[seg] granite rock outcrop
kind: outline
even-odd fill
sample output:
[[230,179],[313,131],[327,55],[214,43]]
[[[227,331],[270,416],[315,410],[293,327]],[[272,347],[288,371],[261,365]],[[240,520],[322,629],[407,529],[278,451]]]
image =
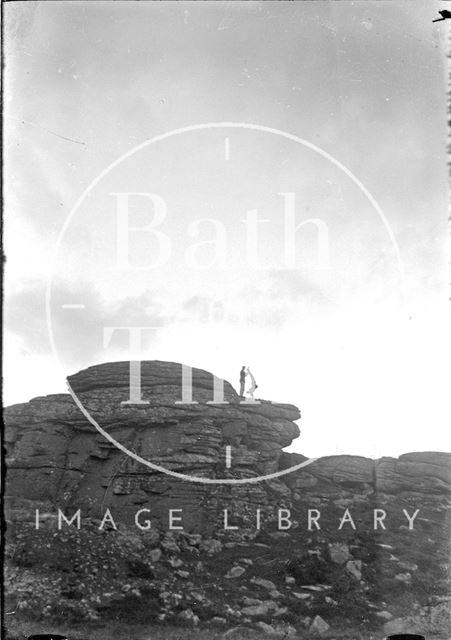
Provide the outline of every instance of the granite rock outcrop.
[[[6,588],[12,605],[31,617],[38,612],[46,621],[63,613],[81,619],[112,619],[248,630],[283,637],[341,634],[344,628],[379,638],[383,632],[426,632],[444,640],[448,638],[451,580],[450,543],[451,453],[417,452],[374,460],[357,456],[328,456],[309,463],[305,456],[284,451],[299,435],[299,411],[295,406],[260,400],[258,404],[244,403],[230,384],[222,382],[225,404],[212,403],[219,382],[207,371],[192,369],[192,400],[198,404],[181,404],[181,365],[176,363],[143,362],[141,372],[141,405],[122,404],[129,399],[129,363],[112,363],[92,367],[68,378],[72,389],[93,420],[127,450],[172,472],[206,480],[195,482],[148,467],[113,444],[93,426],[68,393],[49,396],[5,409],[7,464],[5,501],[8,523]],[[69,518],[80,508],[80,527],[59,522],[58,508]],[[147,508],[148,528],[136,527],[136,513]],[[286,474],[256,481],[251,480],[298,467]],[[237,480],[241,483],[215,484],[217,479]],[[39,530],[35,525],[36,508],[39,512]],[[231,452],[231,464],[227,463],[226,451]]]
[[[69,378],[69,382],[78,399],[102,429],[129,451],[159,467],[186,476],[182,478],[165,474],[138,461],[105,438],[89,421],[76,405],[71,395],[55,395],[35,399],[28,403],[12,406],[5,410],[6,436],[8,455],[7,495],[12,499],[47,500],[62,507],[85,506],[85,515],[97,516],[106,508],[114,509],[120,520],[127,521],[138,505],[151,503],[155,518],[164,519],[169,497],[191,517],[187,527],[204,529],[215,515],[217,503],[244,502],[263,506],[269,502],[273,491],[286,492],[285,486],[275,479],[263,487],[258,483],[227,486],[188,481],[186,477],[234,479],[268,475],[278,471],[283,451],[300,434],[296,421],[300,416],[299,410],[292,405],[261,401],[254,403],[241,399],[229,383],[222,380],[224,404],[212,404],[214,396],[214,376],[197,368],[192,370],[192,399],[196,404],[182,404],[182,365],[173,363],[154,361],[141,363],[141,397],[146,404],[123,404],[129,399],[129,362],[119,362],[92,367]],[[231,447],[231,464],[227,466],[227,447]]]

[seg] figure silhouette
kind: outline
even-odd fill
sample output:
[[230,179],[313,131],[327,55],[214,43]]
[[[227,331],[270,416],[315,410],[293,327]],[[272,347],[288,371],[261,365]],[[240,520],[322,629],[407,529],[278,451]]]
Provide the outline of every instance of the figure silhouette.
[[240,394],[238,394],[242,397],[244,396],[245,382],[246,375],[245,366],[243,365],[240,371],[240,376],[239,380],[240,382]]
[[258,386],[253,375],[250,370],[249,365],[246,369],[246,374],[250,377],[251,381],[251,385],[249,388],[247,393],[252,400],[254,399],[254,393]]

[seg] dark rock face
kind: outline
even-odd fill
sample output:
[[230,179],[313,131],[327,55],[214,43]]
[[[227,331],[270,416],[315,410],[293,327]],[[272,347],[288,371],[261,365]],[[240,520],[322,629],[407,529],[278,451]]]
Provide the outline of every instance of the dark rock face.
[[[224,405],[207,404],[213,399],[213,375],[197,368],[192,371],[192,398],[197,404],[175,404],[181,400],[181,364],[158,362],[142,362],[141,369],[142,400],[150,402],[145,405],[122,405],[129,397],[129,362],[120,362],[92,367],[68,379],[77,396],[102,428],[134,453],[166,469],[191,476],[217,478],[249,477],[273,473],[278,470],[283,447],[288,446],[300,433],[294,421],[301,416],[297,407],[262,401],[260,405],[242,402],[230,384],[224,381]],[[212,511],[216,521],[217,503],[225,504],[238,500],[260,505],[268,504],[268,494],[259,484],[235,486],[208,485],[184,481],[149,468],[121,451],[97,431],[80,411],[68,394],[33,399],[30,403],[12,406],[4,411],[9,449],[8,496],[50,501],[62,507],[85,505],[85,514],[97,516],[105,507],[114,508],[120,521],[136,511],[136,505],[151,503],[156,518],[166,519],[168,496],[186,511],[190,528],[206,528]],[[233,449],[233,468],[226,469],[225,451],[228,445]],[[283,486],[274,479],[273,486]]]
[[[385,629],[386,633],[416,631],[447,639],[451,582],[450,541],[451,454],[430,452],[376,460],[355,456],[329,456],[276,479],[245,484],[223,485],[191,482],[156,471],[128,456],[102,436],[78,409],[70,395],[54,395],[5,409],[8,466],[6,488],[12,563],[6,587],[18,603],[32,574],[43,594],[39,606],[49,612],[66,610],[82,617],[164,621],[186,624],[242,625],[287,638],[302,630],[314,635],[344,629]],[[200,404],[179,404],[181,364],[162,362],[142,363],[142,397],[149,405],[123,405],[129,394],[129,363],[113,363],[93,367],[71,377],[69,382],[86,409],[110,435],[140,456],[173,471],[204,478],[251,478],[289,468],[306,460],[302,455],[282,451],[299,435],[297,407],[262,401],[259,405],[243,404],[229,383],[224,382],[225,405],[206,404],[213,399],[213,375],[193,369],[193,399]],[[57,508],[69,515],[81,508],[81,529],[67,525],[57,530]],[[152,528],[140,531],[133,520],[137,510],[149,508]],[[168,509],[181,509],[183,530],[169,530]],[[60,584],[55,610],[45,584]],[[106,509],[110,509],[115,525],[98,529]],[[40,530],[34,529],[34,508],[41,509]],[[225,447],[231,446],[233,464],[226,467]],[[236,528],[224,529],[224,508],[228,511],[228,524]]]

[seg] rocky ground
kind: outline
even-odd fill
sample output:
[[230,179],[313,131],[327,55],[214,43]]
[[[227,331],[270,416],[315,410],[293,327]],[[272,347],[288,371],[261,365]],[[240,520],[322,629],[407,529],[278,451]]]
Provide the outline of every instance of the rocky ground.
[[[57,394],[5,409],[8,468],[6,489],[7,517],[6,623],[12,637],[20,638],[20,624],[34,624],[43,632],[58,624],[83,621],[93,629],[106,624],[151,626],[171,638],[172,628],[199,629],[210,637],[244,638],[265,633],[274,637],[381,638],[390,633],[411,631],[442,639],[450,638],[450,453],[415,453],[375,461],[353,456],[324,457],[285,476],[252,484],[226,485],[192,483],[154,471],[131,459],[105,440],[79,411],[71,397]],[[229,405],[209,405],[213,384],[211,373],[193,370],[193,396],[199,405],[174,405],[180,394],[180,364],[145,362],[142,379],[143,397],[151,403],[138,408],[119,404],[128,397],[128,363],[114,363],[89,369],[71,378],[71,385],[97,420],[128,448],[172,470],[210,478],[247,478],[289,468],[306,460],[302,457],[282,450],[299,435],[297,407],[266,402],[245,407],[227,382],[224,388]],[[151,529],[139,529],[133,520],[137,510],[149,508]],[[58,521],[58,508],[68,517],[81,508],[80,528]],[[178,510],[184,530],[169,530],[169,508]],[[224,463],[224,447],[232,447],[234,464],[229,470]],[[34,528],[36,508],[39,512],[39,529]],[[224,530],[224,508],[227,512],[229,528]],[[374,528],[375,513],[383,520]]]

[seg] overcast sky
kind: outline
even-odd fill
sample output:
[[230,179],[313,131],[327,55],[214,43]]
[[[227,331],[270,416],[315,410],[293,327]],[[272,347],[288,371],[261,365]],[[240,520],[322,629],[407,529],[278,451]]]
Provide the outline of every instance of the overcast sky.
[[[447,227],[445,22],[431,23],[442,4],[419,1],[317,2],[21,2],[6,4],[5,128],[6,132],[6,251],[4,395],[7,404],[65,390],[65,376],[92,364],[127,358],[125,335],[116,334],[107,349],[103,345],[104,326],[154,326],[144,341],[142,358],[178,361],[205,369],[236,384],[240,365],[251,364],[262,398],[294,403],[302,409],[301,437],[294,448],[310,456],[344,453],[380,456],[415,450],[450,450],[449,365],[446,238]],[[131,268],[118,264],[118,220],[116,192],[152,192],[164,202],[165,217],[157,229],[170,254],[164,261],[158,237],[146,230],[127,233]],[[129,226],[142,227],[156,221],[155,198],[131,198]],[[295,263],[287,265],[287,201],[293,193],[295,225],[315,218],[295,233]],[[142,144],[175,129],[220,122],[248,123],[266,128],[214,127],[182,132],[148,145]],[[258,218],[257,266],[250,255],[249,226],[242,222],[251,210]],[[45,312],[45,288],[50,274],[50,322],[58,359],[52,354]],[[327,230],[327,264],[318,263],[318,225]],[[105,170],[105,175],[73,209],[90,184]],[[274,128],[306,141],[307,145],[268,130]],[[83,304],[83,309],[66,309],[66,304]]]

